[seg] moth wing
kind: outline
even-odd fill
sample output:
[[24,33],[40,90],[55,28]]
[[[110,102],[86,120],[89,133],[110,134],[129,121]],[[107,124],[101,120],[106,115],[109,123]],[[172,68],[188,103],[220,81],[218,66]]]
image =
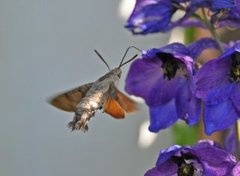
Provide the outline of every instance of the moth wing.
[[121,119],[125,117],[125,113],[124,110],[116,100],[111,96],[109,96],[106,101],[104,105],[104,112],[108,113],[108,114],[117,119]]
[[120,105],[125,111],[129,113],[130,112],[135,112],[137,109],[137,103],[129,97],[120,91],[116,88],[116,99]]
[[64,93],[60,94],[56,96],[51,99],[50,99],[49,103],[54,106],[62,110],[70,112],[75,112],[76,110],[76,106],[86,94],[87,92],[91,87],[93,83],[90,83],[83,85],[79,87],[73,89]]

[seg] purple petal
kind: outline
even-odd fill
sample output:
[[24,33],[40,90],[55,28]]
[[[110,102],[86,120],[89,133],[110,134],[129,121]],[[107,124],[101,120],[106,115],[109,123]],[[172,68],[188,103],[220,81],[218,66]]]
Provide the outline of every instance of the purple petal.
[[210,89],[207,94],[203,99],[205,104],[210,105],[215,105],[227,100],[230,96],[232,92],[232,91],[234,88],[234,84],[229,83],[229,81],[227,80],[214,89]]
[[[177,57],[178,56],[188,56],[189,54],[189,52],[188,48],[184,45],[180,43],[174,42],[176,43],[172,43],[162,47],[163,48],[155,48],[148,50],[143,53],[143,57],[146,58],[152,58],[156,57],[156,55],[158,52],[163,53],[167,53],[171,54],[177,58],[178,59],[182,58],[181,57]],[[183,59],[182,61],[184,61]],[[192,63],[192,60],[191,61]]]
[[232,102],[229,100],[216,105],[205,105],[204,108],[204,115],[205,133],[209,135],[216,131],[222,130],[227,128],[234,124],[237,120],[238,119],[238,115],[233,107]]
[[235,157],[224,150],[218,147],[217,148],[213,142],[209,142],[205,141],[203,142],[201,142],[196,145],[192,147],[192,153],[197,156],[199,160],[202,164],[204,168],[206,176],[230,176],[233,168],[234,167],[236,163],[236,159]]
[[159,167],[157,167],[160,174],[161,172],[161,174],[157,176],[175,176],[177,172],[178,168],[177,164],[174,163],[170,160],[169,160],[164,163],[160,165],[157,166]]
[[234,7],[235,5],[235,1],[233,0],[212,0],[212,4],[211,7],[213,11],[218,10],[225,9],[229,9]]
[[137,59],[131,64],[126,80],[126,91],[130,94],[131,94],[142,97],[146,100],[152,89],[155,85],[157,83],[163,78],[162,73],[160,69],[160,60],[154,59],[144,60],[146,59]]
[[204,7],[205,8],[209,8],[211,6],[211,2],[207,0],[191,0],[191,6],[190,7],[192,11],[195,11],[196,9]]
[[231,99],[236,110],[239,116],[240,116],[240,85],[235,85],[235,87],[231,95]]
[[171,160],[171,157],[177,153],[178,151],[182,150],[183,147],[182,147],[178,145],[173,145],[175,146],[171,146],[168,148],[160,151],[160,152],[156,165],[157,166],[153,168],[146,172],[145,176],[172,176],[177,173],[178,166]]
[[150,123],[149,130],[152,132],[157,132],[162,129],[164,129],[170,126],[178,120],[177,114],[176,113],[176,109],[175,102],[176,101],[172,100],[171,101],[164,105],[156,106],[150,106],[149,111],[150,109]]
[[155,167],[147,171],[144,175],[145,176],[159,176],[162,174],[158,171],[157,167]]
[[181,150],[182,150],[183,147],[182,147],[178,145],[175,145],[171,146],[166,149],[161,150],[159,156],[159,157],[156,164],[158,166],[162,164],[171,158],[171,156],[175,155],[175,154]]
[[173,163],[170,161],[166,161],[166,162],[161,165],[162,166],[157,166],[147,171],[144,175],[145,176],[176,176],[177,170],[178,169],[177,165]]
[[190,56],[191,54],[190,50],[184,45],[176,42],[177,43],[172,43],[161,48],[156,48],[149,50],[145,51],[143,55],[143,58],[156,58],[157,53],[171,54],[174,58],[175,59],[180,61],[184,63],[187,70],[190,74],[192,74],[192,70],[193,60]]
[[175,96],[178,86],[180,86],[180,83],[178,79],[167,80],[163,78],[160,59],[136,59],[132,64],[129,70],[126,81],[126,91],[130,94],[142,97],[146,102],[149,105],[157,105],[165,103],[171,100]]
[[196,84],[196,94],[199,98],[203,98],[207,95],[208,91],[212,89],[212,90],[216,89],[222,84],[227,84],[228,81],[230,83],[229,79],[229,75],[231,66],[231,55],[237,51],[238,53],[240,49],[240,44],[236,43],[234,46],[226,50],[219,58],[213,59],[209,61],[205,64],[202,67],[197,73],[195,78]]
[[207,28],[206,24],[205,24],[197,19],[187,18],[189,19],[185,19],[181,21],[181,22],[180,24],[178,20],[176,23],[178,23],[178,26],[183,27],[194,27],[203,28]]
[[191,91],[190,83],[185,83],[179,91],[176,96],[176,105],[178,117],[186,121],[189,125],[193,125],[197,123],[198,122],[200,118],[201,106],[201,101],[194,96],[193,95]]
[[[197,73],[195,78],[196,84],[196,96],[200,98],[204,98],[207,96],[208,96],[209,91],[213,91],[218,89],[219,86],[223,84],[227,84],[229,82],[228,77],[231,60],[227,58],[220,58],[218,59],[214,59],[209,61],[205,64],[203,66]],[[228,97],[221,97],[221,99],[225,98],[226,99]]]
[[136,4],[132,13],[130,17],[127,22],[126,27],[127,28],[131,30],[133,34],[144,34],[158,32],[163,32],[168,30],[172,28],[172,24],[170,22],[171,18],[173,14],[176,10],[171,4],[171,1],[157,0],[150,1],[142,0],[137,0]]
[[202,148],[206,148],[211,147],[222,149],[221,145],[218,143],[214,141],[206,139],[202,139],[204,140],[200,140],[197,142],[198,143],[191,147],[198,150]]
[[175,77],[174,79],[168,80],[163,78],[158,81],[152,89],[148,96],[146,100],[146,103],[150,106],[152,106],[163,105],[167,103],[172,99],[174,98],[178,89],[184,82],[183,78],[179,77]]
[[199,40],[190,44],[189,46],[188,44],[188,48],[191,53],[191,57],[194,59],[197,59],[200,54],[206,49],[212,48],[214,49],[218,49],[218,45],[217,45],[216,41],[210,38],[203,38]]
[[235,6],[233,8],[232,7],[228,13],[223,15],[219,18],[217,22],[219,22],[216,24],[220,27],[226,26],[233,27],[240,27],[240,0],[235,0],[236,2]]
[[201,8],[203,7],[210,8],[211,11],[213,11],[225,9],[233,8],[235,4],[234,0],[191,0],[191,3],[193,7],[190,8]]
[[232,176],[239,176],[240,174],[240,160],[233,169],[232,172]]

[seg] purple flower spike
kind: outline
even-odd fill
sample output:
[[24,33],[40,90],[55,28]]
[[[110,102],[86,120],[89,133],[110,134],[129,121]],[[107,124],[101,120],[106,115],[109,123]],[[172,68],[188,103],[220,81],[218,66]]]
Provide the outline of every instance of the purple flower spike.
[[238,164],[235,157],[221,148],[215,143],[206,139],[205,141],[199,141],[196,145],[192,146],[186,146],[182,147],[177,145],[169,147],[168,149],[161,151],[159,156],[155,167],[149,170],[145,174],[145,176],[175,176],[177,175],[192,176],[237,176],[240,172],[240,164]]
[[204,110],[204,118],[205,130],[206,134],[211,134],[216,131],[225,129],[229,127],[235,123],[239,119],[240,113],[240,43],[236,42],[234,46],[228,49],[218,58],[211,60],[205,64],[203,66],[198,72],[196,76],[196,96],[203,99],[205,105]]
[[203,24],[199,21],[195,19],[188,19],[191,15],[187,11],[183,17],[175,21],[172,21],[172,17],[176,11],[180,8],[181,8],[181,3],[185,3],[189,0],[137,0],[135,6],[134,10],[129,18],[125,27],[129,29],[133,34],[145,34],[159,32],[166,32],[177,26],[203,26]]
[[[179,43],[174,43],[158,49],[152,49],[144,52],[141,58],[134,61],[131,66],[126,81],[126,91],[130,94],[142,97],[149,107],[150,115],[150,125],[149,130],[153,132],[157,132],[162,129],[169,127],[179,119],[186,121],[190,125],[196,124],[199,120],[201,108],[200,99],[196,98],[193,92],[193,83],[194,61],[190,56],[192,54],[188,48]],[[199,45],[194,45],[195,47],[202,46],[201,42],[199,41]]]

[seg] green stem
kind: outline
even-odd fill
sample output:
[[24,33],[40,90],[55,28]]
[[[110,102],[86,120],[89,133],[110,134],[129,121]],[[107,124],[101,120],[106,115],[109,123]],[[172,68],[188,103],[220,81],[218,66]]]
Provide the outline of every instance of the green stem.
[[240,148],[240,121],[237,121],[235,125],[236,130],[236,134],[237,138],[236,136],[237,140],[236,149],[234,152],[235,156],[239,159],[240,159],[240,153],[238,152]]
[[217,43],[219,51],[222,53],[224,52],[224,49],[221,44],[221,41],[220,41],[215,29],[215,27],[211,24],[207,18],[206,12],[205,12],[204,8],[201,8],[201,9],[203,16],[204,22],[207,26],[212,36],[215,40]]

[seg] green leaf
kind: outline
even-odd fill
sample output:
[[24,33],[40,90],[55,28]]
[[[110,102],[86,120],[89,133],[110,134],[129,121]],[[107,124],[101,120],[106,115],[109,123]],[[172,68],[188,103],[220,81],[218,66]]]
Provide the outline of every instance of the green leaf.
[[197,142],[198,125],[193,126],[189,126],[186,124],[182,122],[178,123],[177,123],[172,127],[174,142],[175,143],[179,145],[191,145]]
[[186,44],[186,45],[194,41],[195,41],[195,31],[196,33],[195,28],[191,27],[193,28],[186,28],[184,32],[184,44]]

